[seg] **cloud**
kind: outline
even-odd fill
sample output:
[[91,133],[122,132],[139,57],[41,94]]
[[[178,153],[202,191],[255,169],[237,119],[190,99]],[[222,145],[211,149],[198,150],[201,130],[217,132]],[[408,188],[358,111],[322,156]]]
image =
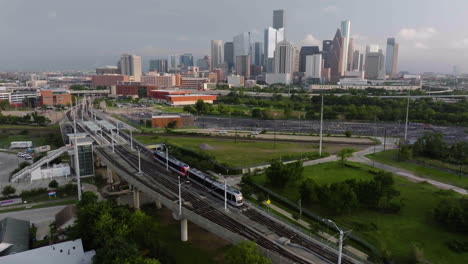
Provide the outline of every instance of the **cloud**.
[[429,39],[433,37],[438,33],[436,29],[432,27],[426,27],[422,28],[418,28],[420,29],[412,28],[403,28],[399,31],[398,36],[398,37],[403,39],[406,40],[425,40]]
[[453,42],[451,46],[453,48],[468,48],[468,37],[466,38],[465,38],[461,40]]
[[329,5],[322,8],[322,12],[326,14],[330,14],[337,15],[335,14],[339,13],[339,8],[337,6],[333,5]]
[[320,46],[321,42],[321,41],[316,38],[311,34],[307,34],[305,38],[300,42],[303,46]]
[[429,49],[429,47],[423,43],[421,42],[417,42],[414,44],[414,48],[417,49],[424,50]]

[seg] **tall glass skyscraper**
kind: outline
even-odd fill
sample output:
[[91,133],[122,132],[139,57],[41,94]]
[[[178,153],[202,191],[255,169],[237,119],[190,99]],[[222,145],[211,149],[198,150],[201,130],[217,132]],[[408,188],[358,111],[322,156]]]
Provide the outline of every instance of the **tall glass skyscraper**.
[[264,61],[265,59],[264,66],[266,67],[266,71],[269,72],[273,72],[274,68],[274,61],[275,51],[277,43],[278,43],[284,40],[284,28],[276,29],[271,27],[267,27],[264,32]]
[[342,45],[343,53],[343,61],[342,59],[343,67],[342,65],[343,72],[347,70],[348,68],[349,44],[350,46],[350,36],[351,22],[348,20],[346,20],[341,22],[341,32],[343,40],[343,47]]
[[388,38],[387,41],[386,53],[385,56],[386,60],[385,62],[386,74],[390,76],[395,76],[397,73],[398,53],[399,49],[399,44],[397,43],[396,42],[395,38]]
[[285,23],[284,10],[274,10],[273,13],[273,28],[276,29],[284,28],[285,27]]

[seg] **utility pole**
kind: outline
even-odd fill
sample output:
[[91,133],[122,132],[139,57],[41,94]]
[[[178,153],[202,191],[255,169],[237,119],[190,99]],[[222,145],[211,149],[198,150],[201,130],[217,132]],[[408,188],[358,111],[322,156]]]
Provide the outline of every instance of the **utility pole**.
[[408,123],[409,113],[409,109],[410,97],[408,93],[407,108],[406,115],[405,130],[404,139],[406,145],[407,139]]
[[138,148],[138,169],[140,175],[141,173],[141,159],[140,152],[140,148]]
[[224,179],[224,208],[226,212],[227,210],[227,183],[225,177]]
[[81,188],[80,175],[79,158],[78,154],[77,137],[76,117],[77,116],[74,116],[74,146],[75,164],[75,173],[77,177],[78,198],[79,201],[81,201]]
[[168,148],[169,147],[165,146],[166,158],[166,170],[169,171],[168,160]]
[[324,101],[324,97],[322,93],[321,108],[321,112],[320,129],[320,137],[319,150],[319,154],[320,158],[322,156],[322,152],[323,136],[323,117]]
[[328,219],[328,222],[334,225],[334,226],[339,232],[339,243],[338,262],[336,263],[341,264],[342,256],[342,252],[344,236],[344,231],[339,228],[332,220]]
[[386,150],[386,140],[387,130],[385,126],[384,131],[384,153]]
[[301,205],[302,199],[299,199],[298,203],[299,205],[299,218],[301,218],[302,214],[302,203]]
[[131,151],[133,151],[133,140],[132,135],[132,131],[130,128],[130,139]]

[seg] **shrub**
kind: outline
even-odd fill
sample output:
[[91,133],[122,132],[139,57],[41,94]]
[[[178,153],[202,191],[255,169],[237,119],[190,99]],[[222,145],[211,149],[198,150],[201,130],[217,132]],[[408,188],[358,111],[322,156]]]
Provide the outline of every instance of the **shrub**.
[[49,188],[54,189],[58,188],[59,185],[57,181],[56,180],[52,180],[49,184],[49,186],[48,184]]

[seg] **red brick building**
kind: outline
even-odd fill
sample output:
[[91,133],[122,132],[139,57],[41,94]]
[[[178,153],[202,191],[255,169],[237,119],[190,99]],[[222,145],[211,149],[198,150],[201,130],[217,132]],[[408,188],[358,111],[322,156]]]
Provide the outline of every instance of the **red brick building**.
[[92,79],[92,87],[95,88],[99,86],[103,86],[108,87],[117,85],[117,83],[122,82],[128,82],[129,80],[129,76],[125,75],[93,75],[91,79]]
[[196,103],[200,99],[207,103],[213,103],[213,101],[217,99],[217,95],[190,94],[192,93],[186,91],[170,90],[152,90],[149,94],[150,97],[163,101],[170,105],[192,105]]
[[71,95],[69,91],[65,89],[54,89],[50,90],[41,90],[41,99],[42,105],[54,106],[59,105],[63,105],[72,104],[72,100]]
[[150,85],[142,84],[139,82],[121,82],[116,85],[116,93],[117,95],[130,96],[136,96],[140,98],[144,98],[149,96],[150,95],[150,91],[155,89],[158,88],[154,85]]

